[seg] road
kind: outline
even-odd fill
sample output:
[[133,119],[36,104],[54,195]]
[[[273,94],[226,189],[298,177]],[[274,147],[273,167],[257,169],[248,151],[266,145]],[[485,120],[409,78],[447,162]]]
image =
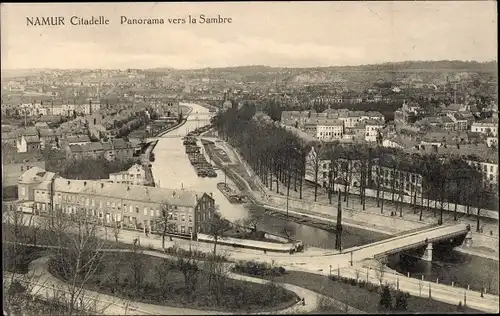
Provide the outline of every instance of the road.
[[[127,300],[89,290],[85,290],[82,297],[85,306],[96,306],[94,310],[107,315],[124,315],[128,314],[143,315],[151,315],[155,314],[168,315],[175,315],[232,314],[227,312],[209,311],[150,304]],[[29,265],[29,274],[32,280],[36,280],[36,285],[32,286],[32,293],[40,297],[47,298],[67,294],[68,284],[50,274],[48,270],[48,264],[50,257],[46,256],[32,261]],[[318,300],[322,295],[301,287],[289,284],[280,283],[279,285],[297,294],[300,298],[304,298],[306,303],[304,306],[299,304],[274,312],[278,314],[286,314],[309,313],[316,310]],[[226,277],[243,281],[264,284],[270,281],[229,272]],[[173,256],[153,251],[144,250],[142,254],[168,259],[177,259]],[[132,252],[132,249],[107,249],[106,252]],[[349,313],[359,314],[364,312],[348,305]],[[345,303],[330,298],[336,306],[343,307]],[[4,277],[11,277],[11,273],[5,272]],[[259,312],[251,314],[269,314],[269,312]],[[229,263],[227,268],[230,269],[233,264]],[[49,248],[56,248],[52,246]]]

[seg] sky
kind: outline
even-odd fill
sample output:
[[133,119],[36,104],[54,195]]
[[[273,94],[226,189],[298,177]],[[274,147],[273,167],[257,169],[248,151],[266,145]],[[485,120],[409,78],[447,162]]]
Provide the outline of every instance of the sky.
[[[497,18],[496,1],[437,1],[397,2],[382,1],[378,2],[279,2],[159,3],[89,3],[1,4],[1,69],[30,68],[102,68],[107,69],[172,67],[177,69],[255,65],[263,65],[279,67],[313,67],[368,64],[414,60],[469,60],[484,61],[497,60]],[[202,14],[211,17],[221,16],[231,18],[231,24],[169,24],[167,19],[197,17]],[[65,26],[27,26],[26,17],[64,16]],[[73,16],[86,18],[102,16],[110,20],[110,25],[90,26],[69,26],[69,19]],[[120,25],[121,16],[129,18],[164,18],[164,25]]]

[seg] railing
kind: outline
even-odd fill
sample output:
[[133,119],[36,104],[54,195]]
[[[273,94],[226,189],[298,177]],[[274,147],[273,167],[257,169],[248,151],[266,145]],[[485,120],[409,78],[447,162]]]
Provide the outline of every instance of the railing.
[[444,235],[437,237],[427,238],[427,242],[425,241],[421,241],[413,243],[403,246],[397,248],[393,248],[382,253],[375,255],[374,254],[374,258],[378,258],[383,257],[388,254],[397,253],[405,250],[417,248],[421,246],[424,246],[430,243],[441,240],[450,238],[451,237],[459,236],[463,234],[469,232],[466,230],[464,231],[455,232]]

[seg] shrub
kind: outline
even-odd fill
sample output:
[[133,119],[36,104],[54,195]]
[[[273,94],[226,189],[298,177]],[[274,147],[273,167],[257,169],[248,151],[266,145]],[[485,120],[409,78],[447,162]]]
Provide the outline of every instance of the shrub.
[[400,311],[406,311],[408,304],[406,293],[400,292],[402,291],[397,291],[396,295],[395,310]]
[[392,295],[390,289],[386,284],[382,289],[381,296],[379,304],[380,307],[384,309],[388,310],[392,308]]

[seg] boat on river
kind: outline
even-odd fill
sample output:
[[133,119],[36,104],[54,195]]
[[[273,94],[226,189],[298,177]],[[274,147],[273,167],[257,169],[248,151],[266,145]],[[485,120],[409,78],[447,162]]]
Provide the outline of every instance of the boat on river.
[[235,204],[240,204],[246,202],[246,197],[240,193],[237,189],[232,188],[228,185],[226,183],[220,182],[221,183],[217,183],[217,187],[222,194],[227,198],[230,203]]

